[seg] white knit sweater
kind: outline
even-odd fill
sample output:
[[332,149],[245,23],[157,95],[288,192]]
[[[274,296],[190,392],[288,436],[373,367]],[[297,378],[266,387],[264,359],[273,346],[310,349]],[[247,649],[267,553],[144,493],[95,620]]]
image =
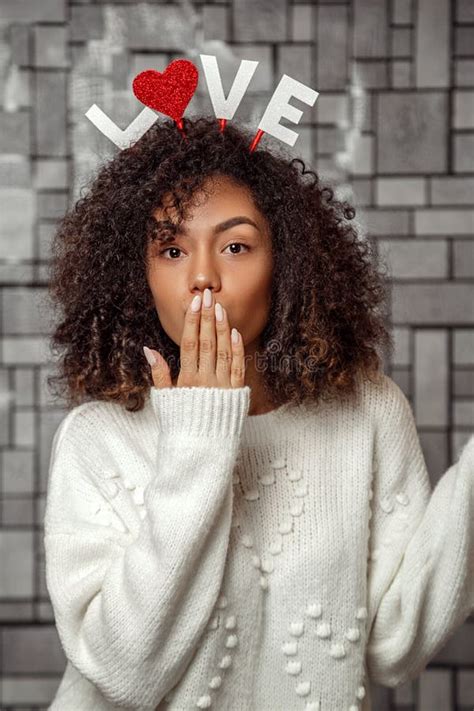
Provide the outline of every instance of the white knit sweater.
[[69,663],[51,707],[53,711],[98,711],[117,708],[186,711],[211,707],[220,711],[370,711],[370,681],[392,687],[419,674],[437,651],[474,610],[474,435],[432,491],[409,402],[393,379],[383,374],[379,383],[359,381],[359,400],[284,407],[262,415],[248,416],[250,388],[151,388],[144,410],[132,414],[117,403],[94,401],[73,408],[60,423],[53,440],[45,518],[46,579],[59,636]]

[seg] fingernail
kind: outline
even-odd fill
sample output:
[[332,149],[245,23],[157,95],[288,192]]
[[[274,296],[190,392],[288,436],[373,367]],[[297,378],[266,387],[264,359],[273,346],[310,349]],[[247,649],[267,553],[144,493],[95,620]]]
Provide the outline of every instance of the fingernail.
[[222,322],[224,317],[222,307],[220,303],[216,303],[215,306],[215,313],[217,321]]
[[198,293],[193,299],[191,303],[191,309],[194,313],[195,312],[199,311],[201,306],[201,297]]
[[238,343],[239,337],[237,329],[233,328],[232,329],[232,333],[231,331],[232,339],[233,343],[236,344]]
[[211,306],[212,302],[212,295],[210,289],[206,288],[204,291],[204,305],[207,309]]
[[144,354],[150,366],[154,366],[156,364],[157,360],[155,356],[151,350],[148,347],[144,346],[143,348]]

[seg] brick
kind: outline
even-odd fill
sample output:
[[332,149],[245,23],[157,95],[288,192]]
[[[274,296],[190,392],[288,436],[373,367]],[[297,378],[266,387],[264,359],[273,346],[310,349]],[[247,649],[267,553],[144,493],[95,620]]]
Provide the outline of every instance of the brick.
[[32,264],[20,263],[7,263],[9,262],[1,263],[0,261],[0,284],[5,285],[10,285],[29,284],[34,278],[34,267]]
[[393,330],[394,343],[393,364],[397,366],[409,366],[411,363],[410,349],[411,345],[411,330],[403,327],[395,327]]
[[6,450],[2,452],[3,484],[2,489],[4,494],[27,494],[32,492],[34,488],[34,467],[33,452],[29,451]]
[[[11,497],[3,501],[1,506],[2,524],[6,526],[20,527],[33,527],[34,521],[33,502],[31,497],[22,497]],[[21,445],[29,446],[30,442],[25,442],[24,437],[24,431],[20,428],[16,430],[17,434],[15,438],[15,444],[19,439]],[[26,412],[21,411],[20,424],[25,417]]]
[[261,0],[257,3],[252,0],[235,0],[232,4],[234,29],[234,36],[239,41],[251,42],[255,41],[274,42],[285,41],[287,36],[286,23],[286,0]]
[[[126,30],[126,42],[129,49],[134,50],[144,50],[149,49],[155,52],[166,50],[173,52],[178,47],[194,46],[193,28],[190,22],[186,20],[182,9],[174,5],[155,5],[140,3],[113,8],[118,20],[122,22]],[[183,57],[182,53],[178,56]]]
[[419,209],[415,210],[415,231],[417,235],[448,235],[453,234],[470,235],[474,235],[474,210],[461,208],[453,209],[432,209]]
[[[0,530],[0,588],[2,597],[19,598],[31,597],[33,593],[33,533],[29,531]],[[5,689],[5,679],[3,679],[2,696],[2,702],[6,702]]]
[[313,85],[312,72],[312,49],[310,45],[283,45],[278,46],[277,61],[277,70],[276,75],[278,79],[284,74],[286,74],[308,86]]
[[331,155],[331,157],[318,156],[317,161],[317,171],[320,178],[323,181],[337,182],[337,180],[340,180],[340,170],[335,164],[334,159]]
[[472,48],[474,45],[474,24],[473,26],[457,27],[454,28],[454,56],[472,56]]
[[38,159],[35,164],[34,169],[34,182],[36,190],[55,189],[67,189],[69,184],[68,175],[68,162],[62,159],[56,160],[44,160]]
[[[472,436],[472,432],[463,430],[455,430],[453,429],[451,433],[452,450],[456,459],[458,459],[462,449],[467,442],[470,436]],[[460,660],[458,665],[461,665],[465,662]],[[463,625],[469,630],[468,624]],[[469,659],[469,656],[465,657]],[[470,633],[472,636],[472,631]]]
[[454,128],[474,128],[474,91],[460,90],[453,92],[454,96],[454,111],[453,124]]
[[[13,412],[13,430],[14,434],[13,443],[14,447],[36,447],[35,415],[34,408],[27,409],[15,410]],[[23,521],[26,525],[34,522],[30,519]],[[25,515],[29,515],[27,511]],[[11,519],[10,523],[14,523]]]
[[348,78],[348,10],[346,6],[328,6],[320,5],[316,7],[317,17],[316,23],[317,29],[317,40],[316,44],[317,56],[317,80],[316,84],[317,90],[321,92],[333,89],[346,91]]
[[8,154],[29,155],[31,150],[30,139],[30,116],[28,112],[24,111],[16,111],[12,112],[0,111],[0,153]]
[[454,277],[457,279],[474,278],[474,240],[454,240],[453,247],[453,265]]
[[414,703],[414,683],[409,681],[399,685],[394,691],[395,703],[397,706],[402,705],[409,705]]
[[375,236],[379,235],[383,236],[388,235],[394,236],[399,235],[401,236],[409,234],[409,213],[407,210],[373,209],[369,208],[364,210],[362,214],[364,222],[366,223],[371,234]]
[[448,434],[446,430],[442,431],[433,431],[421,429],[419,431],[420,441],[428,470],[432,487],[434,487],[445,472],[449,465],[448,451],[449,447]]
[[6,676],[3,679],[2,692],[2,702],[9,705],[18,705],[16,706],[28,705],[49,704],[51,700],[54,696],[59,684],[58,680],[54,678],[43,678],[22,676],[20,677]]
[[30,24],[38,22],[64,22],[67,20],[66,9],[66,0],[42,0],[39,2],[36,0],[2,0],[1,7],[1,15],[2,23],[25,22]]
[[85,42],[96,39],[102,39],[104,35],[104,9],[99,6],[88,5],[80,6],[72,5],[70,9],[71,14],[70,21],[70,36],[72,41]]
[[4,630],[2,639],[4,666],[4,674],[48,674],[62,671],[64,664],[64,654],[55,627],[42,626],[12,627],[7,626]]
[[433,205],[448,205],[460,204],[471,205],[474,192],[474,178],[464,177],[449,177],[437,177],[429,178],[431,186],[431,201]]
[[26,188],[31,186],[31,168],[29,159],[25,156],[20,157],[15,155],[10,157],[0,156],[0,187],[19,187]]
[[360,178],[354,178],[351,180],[352,194],[352,200],[359,206],[370,206],[372,203],[372,185],[370,179]]
[[38,226],[38,249],[39,259],[46,260],[51,258],[51,246],[54,234],[56,230],[56,223],[40,223]]
[[220,5],[204,5],[202,13],[203,18],[204,36],[205,41],[212,40],[227,41],[230,39],[229,28],[229,15],[230,11],[229,7]]
[[164,71],[169,63],[168,55],[165,53],[142,53],[138,52],[133,54],[130,60],[131,67],[130,68],[130,73],[128,78],[130,86],[133,79],[137,74],[147,69],[152,68],[160,72]]
[[14,382],[15,404],[18,406],[23,406],[32,407],[36,405],[36,401],[35,384],[34,379],[35,375],[33,369],[23,368],[14,370]]
[[462,23],[474,23],[474,6],[471,0],[456,0],[455,7],[456,8],[455,15],[456,21]]
[[59,71],[51,72],[40,70],[37,72],[36,93],[36,110],[35,114],[36,120],[36,153],[41,156],[64,156],[67,152],[66,123],[66,72]]
[[472,86],[472,78],[474,74],[474,59],[457,59],[454,61],[455,81],[455,86]]
[[400,368],[392,366],[390,374],[392,378],[402,390],[408,399],[412,398],[411,397],[410,372],[408,368]]
[[454,172],[458,172],[462,173],[467,172],[472,172],[472,168],[474,163],[474,132],[471,133],[453,134],[454,169]]
[[412,51],[411,43],[412,39],[412,32],[411,28],[404,28],[393,28],[391,33],[392,45],[392,57],[397,58],[410,58]]
[[369,58],[384,57],[388,54],[386,41],[387,39],[387,0],[354,0],[353,6],[354,18],[353,43],[353,53],[354,57],[365,57]]
[[453,335],[453,357],[455,365],[465,366],[466,365],[472,365],[474,349],[474,329],[464,328],[466,329],[455,329]]
[[372,89],[376,88],[383,89],[388,87],[389,75],[387,61],[385,60],[366,60],[358,59],[353,64],[353,70],[358,81],[365,89]]
[[413,13],[412,0],[394,0],[392,7],[392,23],[399,25],[409,25],[413,23]]
[[378,239],[379,248],[390,266],[391,278],[399,279],[448,278],[448,246],[447,241],[443,240],[438,241],[413,239],[394,239],[388,240]]
[[291,37],[292,41],[296,42],[303,41],[313,41],[315,34],[314,9],[312,5],[308,4],[304,4],[300,5],[292,5]]
[[377,178],[375,181],[375,200],[377,205],[386,206],[423,205],[427,203],[426,194],[427,190],[426,185],[426,180],[423,178]]
[[[414,336],[414,380],[415,384],[414,399],[414,409],[417,425],[421,427],[447,427],[449,423],[449,385],[448,329],[439,328],[437,329],[415,329]],[[425,367],[428,362],[430,364],[429,368]]]
[[[250,83],[246,96],[252,105],[256,103],[253,94],[264,91],[273,92],[276,87],[273,77],[273,65],[270,45],[232,45],[231,43],[230,47],[236,58],[233,63],[231,61],[228,67],[227,84],[226,81],[226,74],[221,70],[224,86],[229,88],[229,89],[239,67],[241,59],[257,60],[259,63]],[[265,103],[264,107],[265,109],[270,98],[269,96]],[[263,113],[263,111],[258,113],[259,121]]]
[[373,121],[374,115],[373,107],[374,103],[374,93],[363,90],[360,94],[352,99],[354,108],[353,111],[356,111],[360,121],[360,131],[364,133],[367,132],[372,132],[375,130]]
[[35,37],[35,65],[41,68],[45,67],[48,68],[53,67],[63,68],[69,66],[69,60],[67,54],[67,29],[63,26],[51,26],[42,25],[34,27]]
[[4,337],[3,342],[3,362],[12,366],[25,365],[38,365],[50,362],[51,356],[49,349],[49,342],[48,337],[23,337]]
[[317,130],[317,142],[318,154],[335,153],[339,151],[343,151],[345,148],[345,135],[341,130],[335,127],[319,127]]
[[374,136],[363,134],[355,137],[355,142],[353,146],[351,171],[353,175],[372,175],[374,171]]
[[30,86],[33,72],[28,69],[20,69],[14,65],[11,70],[15,76],[15,91],[13,103],[14,103],[13,109],[16,111],[20,109],[30,109],[33,105]]
[[20,66],[29,65],[31,62],[31,28],[27,25],[21,24],[19,25],[12,25],[10,28],[10,43],[11,59],[12,63]]
[[462,324],[474,322],[474,284],[447,282],[440,282],[431,284],[415,284],[394,283],[392,290],[392,316],[394,324],[409,324],[424,325],[435,324],[439,326],[450,326],[454,324]]
[[[40,602],[38,605],[38,616],[41,621],[45,621],[54,622],[54,611],[51,604],[48,602]],[[36,711],[48,711],[48,707],[41,707]],[[45,585],[46,592],[47,589]]]
[[385,173],[408,173],[445,172],[447,167],[447,154],[446,137],[448,129],[448,108],[447,95],[443,92],[425,92],[418,94],[411,92],[380,92],[377,97],[377,152],[378,160],[377,171]]
[[416,30],[415,81],[418,88],[448,87],[450,83],[450,34],[451,30],[450,17],[450,0],[438,0],[434,3],[430,0],[417,0],[417,16],[415,24]]
[[114,91],[119,90],[129,90],[131,83],[129,80],[129,74],[130,68],[129,55],[126,51],[121,53],[112,55],[112,70],[111,75],[112,87]]
[[322,94],[320,93],[312,109],[313,117],[317,123],[346,124],[348,120],[348,97],[345,93]]
[[462,706],[470,707],[474,707],[474,670],[466,669],[460,669],[457,673],[457,690],[458,694],[457,703]]
[[474,397],[474,368],[460,370],[455,368],[452,374],[453,376],[453,387],[452,394],[456,397]]
[[63,216],[67,208],[68,200],[68,195],[64,192],[53,192],[49,193],[38,193],[38,219],[43,220],[56,220]]
[[39,305],[45,299],[45,290],[37,288],[10,288],[6,287],[3,291],[3,309],[2,307],[4,332],[9,335],[28,335],[48,334],[48,325]]
[[468,427],[472,429],[474,428],[474,399],[466,399],[464,400],[454,400],[453,407],[453,424],[457,427]]
[[394,61],[392,64],[392,87],[398,89],[405,88],[409,88],[413,85],[412,76],[412,65],[410,61]]
[[451,687],[451,670],[427,669],[420,674],[419,681],[419,692],[418,707],[419,711],[446,711],[451,705],[452,694]]
[[20,188],[1,188],[0,193],[0,213],[3,217],[0,221],[0,259],[33,259],[33,229],[35,217],[35,196],[32,190]]

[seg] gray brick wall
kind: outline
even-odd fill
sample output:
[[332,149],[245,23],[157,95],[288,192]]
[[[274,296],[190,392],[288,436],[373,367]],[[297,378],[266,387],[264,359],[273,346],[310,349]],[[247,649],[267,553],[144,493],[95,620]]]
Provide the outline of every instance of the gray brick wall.
[[[392,320],[396,344],[393,361],[385,367],[411,400],[433,485],[456,457],[474,426],[474,4],[469,0],[225,0],[189,3],[65,0],[0,0],[0,463],[0,705],[2,709],[45,709],[56,689],[65,664],[45,584],[42,533],[47,474],[52,434],[65,413],[61,403],[52,402],[44,384],[51,367],[48,351],[48,321],[45,300],[49,247],[56,220],[77,197],[81,184],[101,161],[112,155],[115,149],[83,116],[95,101],[124,128],[141,107],[130,90],[132,76],[146,67],[162,69],[172,58],[216,53],[228,87],[241,57],[261,61],[236,118],[256,124],[283,71],[321,92],[313,109],[305,108],[293,153],[306,159],[343,195],[356,203],[360,228],[376,241],[390,268]],[[474,707],[474,619],[470,618],[453,636],[417,680],[392,691],[374,686],[374,710],[465,711]],[[211,111],[205,86],[200,84],[188,112]]]

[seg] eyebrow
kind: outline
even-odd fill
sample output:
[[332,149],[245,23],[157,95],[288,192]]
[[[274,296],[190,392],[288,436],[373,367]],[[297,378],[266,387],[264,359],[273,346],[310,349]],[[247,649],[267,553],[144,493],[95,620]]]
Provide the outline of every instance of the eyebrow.
[[[259,232],[261,230],[256,223],[250,218],[246,216],[235,216],[224,221],[214,226],[213,231],[213,235],[216,235],[233,227],[240,224],[249,224],[256,228]],[[178,234],[188,235],[189,233],[187,229],[183,226],[175,228],[175,232]]]

